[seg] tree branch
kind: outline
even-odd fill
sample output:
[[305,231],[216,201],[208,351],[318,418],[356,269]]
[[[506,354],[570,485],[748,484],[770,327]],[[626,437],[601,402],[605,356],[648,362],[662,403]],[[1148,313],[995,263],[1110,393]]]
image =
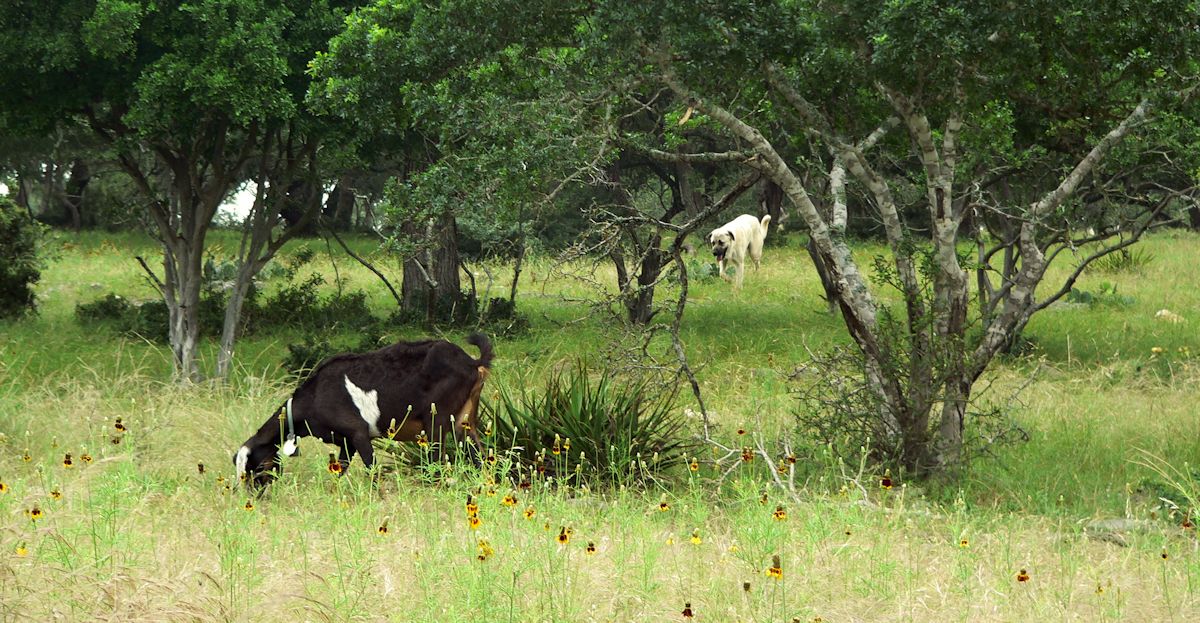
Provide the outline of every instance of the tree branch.
[[326,226],[327,230],[339,244],[347,254],[376,275],[385,285],[395,300],[398,306],[403,306],[402,298],[386,277],[370,263],[351,250],[345,242],[340,238],[335,230],[331,226]]
[[1072,195],[1085,178],[1107,154],[1118,143],[1138,125],[1147,118],[1152,108],[1151,102],[1144,99],[1136,106],[1134,110],[1100,140],[1061,182],[1057,187],[1031,206],[1030,215],[1035,220],[1043,217],[1059,207],[1066,199]]
[[744,164],[756,157],[754,153],[737,151],[690,153],[668,152],[655,149],[648,149],[644,152],[657,160],[668,162],[699,163],[718,163],[731,162]]

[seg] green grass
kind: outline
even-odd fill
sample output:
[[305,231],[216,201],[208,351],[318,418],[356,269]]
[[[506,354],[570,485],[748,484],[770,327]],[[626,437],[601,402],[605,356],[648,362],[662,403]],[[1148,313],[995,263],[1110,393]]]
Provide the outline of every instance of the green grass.
[[[298,334],[287,330],[242,340],[233,384],[184,387],[171,383],[169,354],[163,346],[77,325],[73,306],[114,291],[136,299],[154,297],[132,256],[159,257],[152,241],[130,234],[61,235],[40,286],[41,314],[0,329],[0,590],[0,619],[271,620],[591,621],[678,620],[689,602],[698,621],[881,620],[1192,620],[1200,613],[1200,562],[1194,533],[1181,529],[1138,484],[1157,475],[1137,462],[1142,449],[1178,467],[1200,464],[1200,371],[1191,353],[1200,353],[1200,292],[1189,282],[1200,239],[1190,234],[1158,234],[1144,244],[1154,259],[1136,272],[1087,274],[1076,287],[1094,292],[1106,281],[1134,300],[1129,305],[1058,305],[1035,317],[1028,330],[1031,351],[996,363],[982,400],[1005,404],[1032,439],[969,466],[960,480],[882,489],[875,474],[844,470],[820,454],[799,470],[805,483],[796,499],[771,489],[761,461],[742,465],[719,487],[713,465],[647,490],[517,490],[518,504],[505,507],[506,480],[462,466],[437,479],[411,467],[391,470],[373,487],[357,463],[339,480],[325,470],[327,448],[309,439],[267,496],[251,500],[229,483],[231,453],[290,391],[279,363]],[[773,247],[739,295],[717,280],[694,284],[682,335],[722,437],[735,445],[737,427],[770,438],[789,430],[794,405],[785,376],[813,352],[847,342],[839,319],[828,316],[801,246]],[[533,258],[523,274],[520,308],[533,322],[529,334],[498,341],[493,383],[534,385],[581,354],[598,363],[612,353],[616,327],[563,298],[584,298],[593,288],[557,276],[549,259]],[[1093,518],[1147,519],[1147,529],[1125,535],[1127,547],[1088,538],[1082,527]],[[363,288],[380,314],[391,306],[390,295],[354,262],[338,255],[337,267],[347,289]],[[478,489],[496,496],[479,495],[482,527],[470,530],[463,507],[467,493]],[[333,270],[321,241],[305,241],[320,254],[313,266],[333,288]],[[493,296],[506,291],[510,267],[491,265]],[[783,580],[765,576],[773,555],[781,556]],[[1179,324],[1154,319],[1161,308],[1188,319]],[[219,231],[217,249],[235,249],[236,239]],[[610,289],[614,276],[601,265],[595,279]],[[495,551],[485,562],[477,560],[481,538]],[[574,529],[569,545],[555,542],[561,527]],[[1014,403],[1010,396],[1036,370],[1038,374]],[[669,362],[664,343],[654,342],[651,353]],[[863,244],[857,253],[865,259],[880,249]],[[216,348],[205,344],[206,366],[210,370]],[[413,338],[421,332],[406,329],[388,337]],[[370,254],[371,242],[358,239],[355,249]],[[771,517],[777,505],[785,506],[786,521]],[[27,513],[36,505],[45,514],[34,522]],[[696,407],[685,392],[679,408]],[[460,344],[465,330],[445,335]],[[1070,257],[1054,269],[1065,275]],[[116,433],[118,416],[129,432]]]

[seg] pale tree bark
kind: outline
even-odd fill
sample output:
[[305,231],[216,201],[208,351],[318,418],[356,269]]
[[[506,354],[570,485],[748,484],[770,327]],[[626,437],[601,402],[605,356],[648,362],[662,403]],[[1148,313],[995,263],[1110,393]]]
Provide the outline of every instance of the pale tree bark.
[[[1028,216],[1020,224],[1016,245],[1020,254],[1020,263],[997,292],[999,311],[986,327],[983,337],[971,356],[970,371],[974,379],[982,374],[988,364],[1003,347],[1015,332],[1023,328],[1033,314],[1064,294],[1061,289],[1049,300],[1039,302],[1035,300],[1035,290],[1044,277],[1049,264],[1044,247],[1038,240],[1038,225],[1071,196],[1111,150],[1149,117],[1153,107],[1148,100],[1143,100],[1115,127],[1104,136],[1056,187],[1034,202],[1027,210]],[[1146,225],[1134,229],[1125,242],[1110,247],[1107,252],[1116,251],[1137,240],[1146,230]],[[1093,255],[1087,263],[1103,255]],[[1086,263],[1076,269],[1082,270]]]
[[[969,295],[969,276],[958,261],[957,242],[965,210],[953,201],[958,134],[963,124],[956,101],[942,129],[942,147],[938,149],[932,127],[925,113],[904,95],[885,88],[881,88],[909,132],[925,172],[927,202],[932,226],[931,239],[935,264],[931,315],[942,363],[937,384],[941,391],[940,395],[923,397],[940,399],[941,409],[933,451],[927,460],[936,466],[948,466],[960,461],[964,440],[964,424],[973,381],[967,369],[965,340]],[[929,408],[923,400],[913,428],[923,431],[928,429]],[[920,367],[933,375],[933,365],[925,364]],[[920,379],[927,387],[930,379]]]

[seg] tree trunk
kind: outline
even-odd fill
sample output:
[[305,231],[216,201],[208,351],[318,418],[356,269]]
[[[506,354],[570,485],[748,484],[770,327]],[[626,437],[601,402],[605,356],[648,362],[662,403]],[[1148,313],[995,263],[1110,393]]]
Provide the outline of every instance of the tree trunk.
[[629,322],[636,325],[647,325],[655,314],[654,305],[655,285],[661,273],[665,258],[664,254],[661,248],[661,237],[660,233],[655,233],[649,241],[645,250],[637,276],[637,283],[636,290],[628,291],[626,297],[626,304]]
[[234,357],[234,347],[241,325],[243,308],[255,275],[258,271],[253,260],[249,262],[244,261],[240,263],[235,281],[225,308],[216,374],[221,379],[228,380],[232,370],[232,364]]
[[822,285],[824,293],[824,298],[827,304],[827,310],[830,315],[836,314],[838,307],[837,299],[838,295],[836,285],[818,251],[811,236],[806,244],[806,249],[815,268]]
[[[423,312],[427,323],[431,324],[439,320],[451,320],[462,311],[462,298],[459,274],[459,260],[456,223],[453,215],[446,214],[436,223],[428,222],[424,237],[426,248],[404,262],[402,290],[403,309],[409,312]],[[409,227],[405,232],[415,236],[414,228]]]
[[297,235],[310,236],[316,235],[316,220],[306,216],[320,211],[321,205],[322,188],[318,181],[307,178],[292,180],[286,187],[286,197],[280,210],[280,215],[287,224],[289,229],[295,229]]
[[[62,202],[69,216],[73,231],[79,231],[85,225],[84,202],[85,191],[91,179],[91,173],[87,162],[82,159],[78,158],[73,161],[69,177],[64,186],[64,193],[62,197]],[[91,224],[91,219],[87,218],[87,224]]]
[[[296,144],[290,139],[267,132],[262,141],[255,199],[242,225],[242,236],[237,258],[238,268],[233,287],[226,305],[217,365],[217,376],[227,380],[231,372],[235,343],[241,326],[243,309],[255,278],[291,238],[312,229],[312,224],[318,221],[321,208],[320,201],[307,200],[297,203],[295,195],[276,196],[270,198],[269,188],[276,185],[278,180],[294,179],[298,175],[305,175],[305,183],[292,187],[304,189],[315,197],[319,197],[319,187],[313,180],[317,179],[315,146],[308,144],[299,147],[300,157],[289,151]],[[277,237],[271,238],[277,222],[275,216],[288,207],[297,205],[304,208]],[[283,146],[280,152],[271,155],[273,146]],[[301,172],[302,163],[307,163],[307,168]]]
[[[769,179],[764,179],[760,188],[758,203],[762,211],[772,217],[771,223],[775,228],[777,233],[781,234],[785,231],[788,214],[784,206],[784,193],[781,187]],[[828,299],[832,308],[832,299]],[[827,289],[827,293],[831,291]]]
[[352,219],[354,214],[356,197],[350,185],[351,181],[350,177],[342,176],[337,182],[326,201],[322,215],[325,224],[338,231],[349,231],[353,225]]
[[183,238],[168,239],[164,244],[164,268],[166,277],[164,281],[164,299],[167,304],[170,322],[168,335],[176,366],[177,378],[197,383],[201,379],[198,361],[199,323],[199,305],[202,273],[201,250],[194,247],[189,240]]
[[524,260],[527,250],[527,245],[523,231],[519,237],[516,259],[514,263],[513,274],[508,301],[512,309],[515,309],[515,298],[518,292],[519,282]]
[[16,204],[27,212],[31,220],[35,220],[33,209],[31,203],[31,183],[27,175],[19,174],[17,180],[17,193],[15,199]]

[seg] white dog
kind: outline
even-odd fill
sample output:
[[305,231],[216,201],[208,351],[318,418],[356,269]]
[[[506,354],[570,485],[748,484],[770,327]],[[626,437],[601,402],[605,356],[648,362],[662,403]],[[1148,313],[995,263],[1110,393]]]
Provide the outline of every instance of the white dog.
[[725,280],[725,261],[727,260],[735,267],[734,288],[740,289],[743,281],[745,264],[747,253],[758,269],[761,260],[764,242],[771,216],[766,215],[760,220],[749,214],[743,214],[727,224],[712,231],[708,238],[713,254],[717,260],[719,273]]

